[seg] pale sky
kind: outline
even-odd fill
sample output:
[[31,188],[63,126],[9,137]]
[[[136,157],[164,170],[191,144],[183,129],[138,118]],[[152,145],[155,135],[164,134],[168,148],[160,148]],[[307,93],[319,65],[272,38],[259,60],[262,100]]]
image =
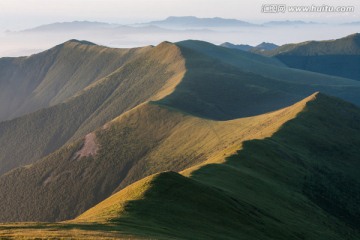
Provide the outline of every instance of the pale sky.
[[[169,16],[183,16],[214,17],[233,18],[256,22],[261,22],[269,20],[284,20],[282,19],[328,22],[343,22],[360,21],[360,0],[354,0],[250,0],[246,1],[236,0],[0,0],[0,30],[18,30],[48,23],[81,20],[110,22],[124,24],[163,19]],[[348,6],[355,6],[355,13],[320,13],[322,14],[289,13],[267,14],[261,13],[261,5],[271,3],[293,5],[319,5]]]

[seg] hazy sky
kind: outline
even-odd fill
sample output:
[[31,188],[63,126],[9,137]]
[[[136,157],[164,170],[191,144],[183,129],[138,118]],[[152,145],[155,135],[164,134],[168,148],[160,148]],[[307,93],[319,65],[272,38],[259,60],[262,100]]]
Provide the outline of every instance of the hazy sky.
[[[291,19],[308,20],[314,20],[326,22],[333,21],[345,22],[350,21],[360,21],[360,0],[354,0],[251,0],[247,1],[235,0],[0,0],[0,30],[4,29],[17,30],[51,22],[82,20],[97,21],[102,21],[126,24],[156,19],[162,19],[169,16],[182,16],[215,17],[234,18],[251,21],[259,22],[269,20]],[[333,14],[330,13],[312,14],[299,13],[291,14],[290,13],[268,14],[261,13],[261,5],[269,3],[296,5],[324,5],[322,4],[337,6],[355,6],[355,12],[344,14],[337,13]]]

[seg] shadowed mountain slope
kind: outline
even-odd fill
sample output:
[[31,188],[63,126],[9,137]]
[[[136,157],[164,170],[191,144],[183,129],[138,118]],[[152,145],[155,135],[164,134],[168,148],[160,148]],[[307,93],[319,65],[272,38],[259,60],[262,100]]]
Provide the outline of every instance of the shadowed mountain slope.
[[182,77],[184,70],[183,60],[177,47],[171,44],[163,43],[158,46],[148,50],[133,59],[128,61],[115,71],[109,75],[93,83],[77,94],[63,103],[47,108],[13,120],[0,123],[0,141],[1,145],[0,152],[0,175],[15,167],[30,163],[58,149],[71,139],[76,139],[83,136],[123,113],[148,100],[155,100],[171,92],[173,88]]
[[360,80],[360,68],[358,67],[360,64],[360,34],[358,33],[340,39],[328,41],[312,41],[295,44],[288,44],[280,47],[272,51],[264,52],[263,54],[275,57],[291,68],[295,68],[315,72],[337,76],[358,80]]
[[[248,117],[274,111],[288,106],[319,90],[360,104],[359,82],[341,78],[290,69],[273,59],[240,51],[228,49],[197,41],[187,41],[175,44],[165,42],[155,47],[137,49],[138,53],[127,60],[118,68],[103,78],[96,80],[61,103],[12,120],[0,123],[0,171],[1,177],[0,192],[6,192],[1,199],[2,221],[50,221],[70,219],[113,193],[146,176],[165,170],[179,171],[210,158],[223,157],[224,148],[235,150],[233,146],[245,140],[264,137],[264,129],[270,126],[273,131],[289,118],[276,116],[279,112],[252,117]],[[98,47],[88,43],[70,42],[76,48]],[[33,208],[40,195],[43,202],[39,208]],[[262,75],[255,74],[256,70]],[[115,119],[111,124],[106,124]]]
[[173,172],[161,173],[142,180],[120,191],[80,216],[71,223],[92,222],[100,222],[117,225],[119,231],[156,238],[195,239],[207,239],[212,237],[226,239],[359,239],[359,212],[357,207],[360,195],[359,160],[360,151],[356,150],[360,144],[359,131],[360,110],[351,104],[320,94],[315,94],[293,108],[302,109],[295,118],[291,119],[272,135],[262,140],[245,141],[240,151],[223,161],[191,168],[182,173],[189,179]]
[[257,115],[276,110],[291,105],[316,91],[320,91],[330,95],[336,96],[359,105],[360,101],[360,85],[357,81],[288,68],[273,59],[234,49],[229,49],[213,45],[209,43],[198,41],[186,41],[177,43],[186,61],[186,74],[173,93],[160,101],[160,103],[196,115],[207,118],[219,120],[226,120]]
[[[295,117],[299,109],[298,104],[288,108],[271,113],[254,117],[228,121],[215,121],[198,118],[153,104],[143,104],[123,114],[119,117],[108,123],[102,128],[84,138],[64,147],[43,159],[32,164],[12,170],[0,177],[0,192],[8,193],[0,196],[1,221],[57,221],[73,218],[110,195],[134,182],[152,174],[166,170],[179,171],[207,160],[214,161],[236,151],[237,147],[245,140],[269,136],[285,122]],[[34,205],[42,206],[35,209]]]
[[7,120],[44,108],[61,103],[68,99],[87,87],[95,81],[100,79],[113,72],[135,56],[142,52],[149,50],[149,48],[127,49],[113,49],[95,45],[85,41],[70,40],[47,51],[27,57],[15,58],[0,58],[0,120]]
[[294,82],[303,84],[324,85],[358,85],[357,81],[350,80],[345,78],[336,77],[330,75],[318,74],[311,72],[298,70],[285,67],[286,65],[277,59],[271,58],[248,52],[241,51],[234,49],[229,49],[217,46],[206,42],[200,41],[189,40],[177,43],[178,46],[189,49],[202,54],[208,57],[214,58],[236,67],[245,72],[251,72],[256,74],[283,81],[294,83]]
[[[48,51],[60,48],[65,48],[56,59],[57,67],[47,73],[55,78],[45,78],[37,88],[39,94],[38,101],[45,105],[53,101],[52,106],[13,120],[0,123],[0,163],[1,161],[0,174],[22,165],[31,163],[51,153],[62,146],[84,136],[121,114],[147,101],[157,101],[158,104],[200,117],[217,120],[228,120],[257,115],[276,110],[291,105],[314,92],[319,91],[345,99],[360,105],[360,83],[356,81],[287,68],[276,60],[246,52],[229,49],[198,41],[189,41],[173,44],[164,42],[156,47],[130,50],[109,49],[83,42],[73,40]],[[93,77],[89,80],[87,74],[94,75],[94,65],[105,66],[104,74],[116,65],[105,65],[104,57],[99,57],[103,52],[115,57],[122,65],[103,78],[97,79]],[[83,61],[78,61],[84,65],[72,68],[77,57],[81,59],[96,54],[90,65]],[[59,80],[60,69],[68,69],[70,73],[66,81]],[[25,103],[32,104],[32,98]],[[78,50],[82,53],[73,56]]]
[[[165,42],[157,46],[140,49],[110,73],[86,83],[65,97],[58,103],[15,119],[0,123],[0,222],[19,221],[49,221],[76,220],[55,224],[20,224],[15,228],[9,225],[0,225],[0,237],[7,236],[15,231],[18,237],[41,228],[54,234],[71,229],[80,231],[82,236],[85,229],[92,229],[93,237],[102,235],[112,237],[124,234],[135,238],[139,237],[191,239],[227,238],[234,239],[359,239],[359,178],[360,110],[353,104],[320,94],[309,95],[318,90],[360,104],[360,82],[352,80],[288,68],[275,59],[197,41],[186,41],[175,44]],[[85,42],[70,41],[74,48],[99,47]],[[68,231],[67,236],[79,237],[76,231]],[[44,93],[50,92],[57,79]],[[55,87],[59,92],[67,87]]]

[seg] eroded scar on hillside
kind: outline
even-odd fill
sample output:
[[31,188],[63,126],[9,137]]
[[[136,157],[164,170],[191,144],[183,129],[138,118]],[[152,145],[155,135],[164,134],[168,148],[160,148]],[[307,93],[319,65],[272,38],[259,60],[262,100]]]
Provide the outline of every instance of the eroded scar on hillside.
[[99,149],[99,146],[96,140],[96,134],[94,133],[90,133],[85,136],[84,143],[82,147],[75,155],[75,159],[85,157],[95,156],[97,153]]

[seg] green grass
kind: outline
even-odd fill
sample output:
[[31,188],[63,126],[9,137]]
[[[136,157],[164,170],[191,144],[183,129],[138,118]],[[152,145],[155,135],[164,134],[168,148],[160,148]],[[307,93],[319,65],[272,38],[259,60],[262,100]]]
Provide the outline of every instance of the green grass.
[[[163,172],[143,179],[127,187],[89,210],[73,221],[61,223],[65,226],[54,227],[53,232],[61,235],[64,228],[73,228],[78,230],[72,233],[74,238],[81,236],[80,230],[88,227],[96,234],[127,234],[135,238],[164,239],[297,239],[356,239],[360,238],[358,209],[359,195],[359,160],[360,152],[357,147],[360,143],[359,124],[360,110],[352,104],[317,93],[303,102],[277,114],[282,117],[287,111],[296,114],[296,118],[289,118],[279,130],[264,139],[245,141],[238,152],[222,162],[206,164],[184,171],[183,175],[173,172]],[[0,237],[5,228],[12,235],[19,229],[29,236],[39,227],[26,227],[20,224],[19,228],[5,225],[0,227]],[[48,234],[46,227],[40,234]]]
[[[357,147],[360,143],[358,122],[360,115],[360,110],[352,105],[320,94],[313,100],[308,102],[304,110],[294,119],[284,124],[282,128],[272,136],[263,140],[256,140],[245,142],[242,149],[221,164],[209,164],[190,172],[190,180],[175,173],[162,173],[130,186],[123,191],[132,192],[138,190],[142,193],[131,198],[122,191],[80,216],[76,221],[94,221],[115,223],[122,227],[128,228],[130,232],[155,238],[200,239],[358,239],[360,235],[358,207],[359,199],[359,160],[360,152]],[[337,132],[343,133],[342,138]]]
[[[131,235],[148,235],[161,238],[207,239],[211,235],[235,239],[240,236],[246,239],[289,239],[318,238],[339,239],[349,237],[342,231],[358,236],[348,225],[357,219],[356,204],[358,195],[338,190],[340,185],[357,186],[357,158],[359,110],[350,104],[320,95],[313,96],[289,108],[268,113],[291,104],[318,90],[358,102],[359,82],[293,70],[278,65],[275,61],[258,56],[250,72],[244,72],[242,62],[254,55],[240,56],[241,52],[233,52],[208,44],[192,42],[175,45],[164,43],[139,55],[108,76],[96,82],[65,102],[20,118],[0,124],[1,151],[5,153],[3,174],[0,178],[0,194],[0,217],[0,221],[58,221],[73,218],[120,190],[125,191],[127,186],[152,174],[169,170],[179,172],[190,167],[186,173],[192,173],[189,179],[170,172],[151,180],[152,185],[145,189],[143,197],[133,201],[117,215],[115,225]],[[75,154],[84,145],[83,136],[94,129],[99,150],[97,155],[79,159]],[[335,197],[331,202],[344,206],[333,206],[316,192]],[[222,159],[242,147],[241,151],[223,164]],[[310,101],[306,109],[291,121],[303,108],[306,101]],[[337,159],[350,160],[342,167]],[[161,210],[160,199],[168,200]],[[252,73],[257,66],[262,75]],[[331,162],[329,169],[323,169],[327,161]],[[262,114],[268,114],[238,119],[240,117]],[[189,231],[190,223],[198,227]],[[343,195],[349,205],[344,205]],[[180,228],[173,228],[178,221]],[[242,142],[257,139],[252,142]]]
[[263,138],[270,135],[275,131],[285,122],[294,117],[297,112],[301,110],[303,103],[280,111],[255,117],[228,121],[215,121],[198,118],[185,113],[180,113],[173,109],[168,109],[153,102],[139,106],[123,114],[95,132],[96,137],[95,141],[99,148],[97,155],[79,159],[76,154],[83,145],[85,140],[80,139],[63,147],[46,157],[30,165],[13,170],[0,177],[0,192],[7,192],[0,196],[0,220],[5,221],[57,221],[70,219],[75,217],[114,193],[134,182],[154,173],[168,170],[180,171],[200,163],[206,160],[216,161],[235,151],[243,140]]
[[[170,88],[167,84],[175,82],[174,77],[182,73],[182,59],[179,55],[176,47],[169,44],[159,46],[153,49],[142,49],[135,60],[129,57],[119,69],[104,78],[100,79],[84,90],[64,102],[9,121],[0,122],[0,175],[14,168],[28,164],[48,155],[66,144],[76,140],[93,131],[123,113],[146,101],[156,99],[157,95]],[[110,51],[96,46],[97,52]],[[65,55],[71,48],[64,47]],[[86,48],[89,46],[76,46],[72,48]],[[136,48],[129,52],[137,52]],[[97,62],[95,56],[93,61]],[[117,50],[111,53],[116,54]],[[82,72],[81,68],[77,70]],[[76,58],[76,54],[72,58]]]

